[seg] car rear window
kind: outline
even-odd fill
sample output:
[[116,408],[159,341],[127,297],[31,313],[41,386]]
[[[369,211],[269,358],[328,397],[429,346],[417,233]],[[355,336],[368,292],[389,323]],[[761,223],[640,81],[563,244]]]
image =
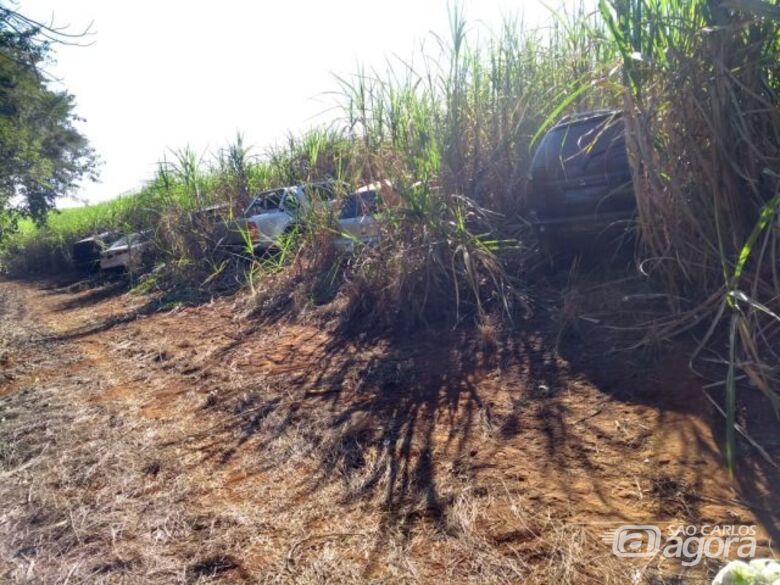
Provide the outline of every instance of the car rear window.
[[247,216],[251,216],[278,210],[284,193],[282,189],[278,191],[272,192],[259,195],[250,205],[247,209],[246,214]]
[[378,205],[378,197],[375,190],[351,194],[345,200],[341,212],[340,219],[347,219],[369,215],[376,213]]
[[544,175],[561,176],[565,177],[572,176],[622,172],[626,172],[628,168],[622,121],[609,118],[566,125],[553,129],[544,137],[534,158],[533,171],[535,176]]

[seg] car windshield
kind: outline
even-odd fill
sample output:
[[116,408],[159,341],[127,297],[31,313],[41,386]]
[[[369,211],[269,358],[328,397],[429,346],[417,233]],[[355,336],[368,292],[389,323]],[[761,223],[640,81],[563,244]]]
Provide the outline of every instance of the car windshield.
[[376,191],[371,190],[363,192],[350,194],[345,200],[341,212],[340,219],[347,219],[371,215],[377,212],[378,199]]
[[[621,121],[608,120],[606,121],[577,123],[552,129],[544,138],[540,144],[538,154],[534,163],[535,169],[554,174],[577,174],[586,172],[617,172],[627,164],[623,139],[623,126]],[[600,163],[595,164],[597,156]],[[603,157],[607,153],[611,154],[607,157]]]
[[113,248],[124,247],[128,245],[128,239],[127,237],[123,237],[113,243],[110,247]]
[[259,195],[249,206],[246,212],[247,216],[257,215],[279,210],[284,191],[280,190]]
[[109,248],[120,248],[129,246],[133,246],[138,244],[143,243],[149,240],[149,235],[146,233],[132,233],[127,236],[123,236],[112,244]]

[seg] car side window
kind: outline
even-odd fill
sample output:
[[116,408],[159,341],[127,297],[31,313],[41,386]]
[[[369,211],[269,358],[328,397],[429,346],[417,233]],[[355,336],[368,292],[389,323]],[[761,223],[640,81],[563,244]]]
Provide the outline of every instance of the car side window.
[[246,216],[251,216],[256,215],[260,213],[262,209],[262,200],[256,198],[249,207],[246,212]]
[[377,212],[377,194],[374,190],[360,193],[353,193],[346,198],[341,212],[340,219],[348,219],[371,215]]
[[358,206],[357,196],[353,194],[346,197],[343,205],[341,210],[340,219],[349,219],[353,218],[357,216],[357,212]]
[[297,197],[292,193],[288,193],[285,197],[282,204],[283,209],[289,213],[293,213],[297,212],[300,206],[300,203]]
[[282,197],[282,193],[275,192],[263,196],[259,196],[251,205],[247,211],[247,215],[251,216],[278,210],[281,205]]

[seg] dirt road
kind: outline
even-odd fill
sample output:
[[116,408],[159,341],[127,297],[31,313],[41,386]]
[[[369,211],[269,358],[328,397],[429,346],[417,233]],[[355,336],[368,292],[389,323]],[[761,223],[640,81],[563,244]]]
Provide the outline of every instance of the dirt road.
[[598,366],[557,355],[545,330],[532,324],[509,341],[423,334],[413,339],[347,337],[335,327],[285,322],[261,322],[245,316],[245,301],[238,296],[191,308],[166,309],[157,298],[128,294],[121,282],[94,288],[60,287],[44,283],[0,282],[0,581],[13,583],[386,582],[628,583],[638,566],[642,583],[698,582],[717,562],[686,569],[656,559],[637,565],[612,556],[600,533],[626,523],[757,524],[762,550],[777,536],[778,473],[759,459],[744,453],[738,478],[731,481],[722,464],[718,420],[708,415],[697,384],[683,363],[665,358],[664,367],[631,358],[606,358]]

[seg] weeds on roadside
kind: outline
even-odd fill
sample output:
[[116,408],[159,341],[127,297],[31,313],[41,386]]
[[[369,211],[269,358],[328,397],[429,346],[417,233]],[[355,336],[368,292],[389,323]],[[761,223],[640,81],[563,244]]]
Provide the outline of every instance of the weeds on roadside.
[[712,323],[694,359],[703,350],[715,352],[713,340],[726,329],[728,352],[714,357],[726,370],[727,459],[733,471],[735,461],[735,419],[737,383],[743,381],[765,393],[780,417],[778,340],[780,336],[778,258],[780,254],[780,233],[776,219],[780,203],[780,111],[777,100],[780,93],[780,14],[776,6],[761,2],[601,0],[600,8],[622,65],[622,95],[638,205],[644,270],[662,281],[671,299],[683,297],[695,302],[695,309],[678,312],[665,329],[667,336],[708,319]]
[[[665,287],[676,312],[651,328],[654,337],[666,337],[711,321],[701,352],[722,332],[728,337],[728,354],[714,357],[724,367],[729,429],[733,429],[736,387],[744,382],[762,390],[778,409],[780,308],[778,209],[780,124],[778,109],[780,36],[776,5],[757,1],[601,0],[595,10],[585,1],[553,13],[550,27],[534,30],[511,18],[476,42],[461,9],[451,9],[447,36],[434,35],[408,60],[391,60],[384,71],[365,70],[338,77],[334,98],[341,115],[332,125],[292,137],[260,158],[253,157],[240,136],[211,162],[186,149],[176,152],[141,193],[106,205],[52,217],[50,229],[13,239],[3,258],[29,269],[67,263],[69,244],[78,236],[109,227],[125,230],[154,226],[166,286],[185,286],[209,292],[225,279],[248,284],[262,306],[271,297],[295,301],[298,310],[342,295],[346,315],[411,325],[442,320],[455,324],[495,313],[511,323],[518,311],[528,311],[523,258],[532,250],[522,213],[534,144],[550,124],[569,111],[609,107],[623,108],[638,204],[642,268]],[[338,257],[327,243],[337,230],[335,211],[306,218],[306,229],[280,239],[275,252],[243,262],[215,251],[219,221],[199,225],[192,212],[215,203],[227,203],[223,219],[234,219],[252,195],[267,188],[333,178],[357,186],[380,180],[391,181],[401,200],[384,214],[381,244],[348,257]],[[250,241],[239,256],[251,257]]]

